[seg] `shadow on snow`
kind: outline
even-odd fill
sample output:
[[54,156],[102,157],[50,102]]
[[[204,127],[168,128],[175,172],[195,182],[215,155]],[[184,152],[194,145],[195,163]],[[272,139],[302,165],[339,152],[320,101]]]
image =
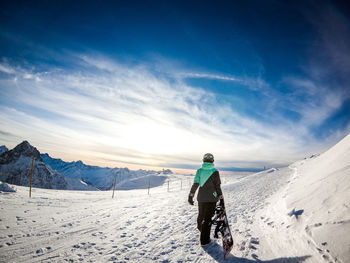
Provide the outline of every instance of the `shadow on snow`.
[[207,248],[203,248],[212,258],[218,262],[223,263],[255,263],[259,262],[264,263],[301,263],[311,256],[291,257],[280,258],[269,260],[259,260],[257,255],[255,259],[249,259],[236,257],[231,254],[229,254],[226,258],[226,259],[223,258],[223,254],[222,247],[215,242]]

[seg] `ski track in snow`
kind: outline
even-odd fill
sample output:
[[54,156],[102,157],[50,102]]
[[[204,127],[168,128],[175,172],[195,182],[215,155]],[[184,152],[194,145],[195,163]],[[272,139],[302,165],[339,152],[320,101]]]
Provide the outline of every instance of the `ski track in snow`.
[[[147,190],[117,191],[115,198],[111,200],[111,191],[94,191],[88,192],[33,189],[32,198],[28,199],[28,188],[16,186],[17,193],[0,193],[0,262],[163,262],[256,262],[259,258],[259,237],[251,226],[257,221],[256,212],[268,205],[265,200],[287,183],[292,171],[288,168],[241,177],[224,177],[225,184],[222,185],[227,212],[234,241],[234,246],[228,258],[224,261],[220,238],[209,247],[204,249],[199,244],[199,233],[196,228],[197,206],[190,206],[187,202],[189,188],[181,190],[167,192],[165,187],[151,188],[151,195],[147,195]],[[302,262],[304,258],[281,258],[263,262]]]

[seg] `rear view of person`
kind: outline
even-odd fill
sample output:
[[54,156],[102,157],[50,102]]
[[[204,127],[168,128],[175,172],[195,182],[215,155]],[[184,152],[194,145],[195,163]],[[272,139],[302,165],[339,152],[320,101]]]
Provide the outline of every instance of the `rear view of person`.
[[209,245],[210,241],[211,220],[215,212],[216,203],[219,201],[221,206],[224,207],[224,203],[222,191],[220,186],[221,182],[219,172],[214,166],[214,157],[211,153],[204,154],[202,167],[198,169],[192,186],[189,194],[188,201],[191,205],[195,205],[194,204],[193,198],[197,189],[199,188],[197,199],[199,212],[198,210],[197,227],[200,232],[200,242],[202,246]]

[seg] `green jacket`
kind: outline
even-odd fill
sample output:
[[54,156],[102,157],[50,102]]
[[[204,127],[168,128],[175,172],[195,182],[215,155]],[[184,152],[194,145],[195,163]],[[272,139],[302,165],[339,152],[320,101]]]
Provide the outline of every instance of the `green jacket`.
[[215,168],[213,163],[204,162],[201,168],[197,170],[195,178],[190,193],[192,195],[194,195],[199,186],[197,198],[198,202],[216,202],[222,197],[221,182],[218,170]]

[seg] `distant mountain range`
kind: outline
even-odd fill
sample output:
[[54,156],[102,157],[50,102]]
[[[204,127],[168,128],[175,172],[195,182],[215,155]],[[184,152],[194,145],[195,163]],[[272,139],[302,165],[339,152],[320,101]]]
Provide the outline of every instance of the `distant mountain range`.
[[108,190],[113,188],[115,176],[117,177],[117,185],[118,189],[142,188],[146,187],[146,177],[153,176],[152,187],[162,184],[169,174],[173,174],[171,170],[156,171],[148,170],[139,170],[135,171],[127,168],[113,168],[85,165],[82,161],[70,162],[66,162],[60,159],[52,158],[47,153],[42,154],[34,147],[25,141],[9,151],[6,146],[0,146],[0,181],[18,185],[29,186],[29,181],[32,157],[35,160],[33,182],[33,187],[54,189],[85,190]]
[[171,170],[156,171],[152,170],[131,170],[127,168],[112,168],[95,166],[87,165],[80,161],[66,162],[60,159],[53,158],[46,154],[41,154],[41,158],[43,159],[44,163],[50,166],[55,170],[71,178],[78,179],[88,184],[89,185],[93,185],[99,189],[104,190],[112,189],[114,182],[115,176],[117,176],[117,186],[121,186],[125,184],[125,181],[133,180],[139,178],[151,175],[165,175],[172,174]]

